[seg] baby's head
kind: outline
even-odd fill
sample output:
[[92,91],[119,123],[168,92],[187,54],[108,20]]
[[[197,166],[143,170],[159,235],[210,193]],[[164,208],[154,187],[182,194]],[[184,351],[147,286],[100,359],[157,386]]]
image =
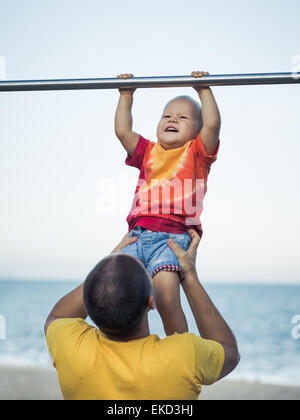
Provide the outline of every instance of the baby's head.
[[157,128],[157,135],[158,143],[166,149],[174,149],[183,146],[188,141],[196,138],[202,127],[201,105],[192,98],[188,96],[178,96],[168,102],[164,109],[163,113]]

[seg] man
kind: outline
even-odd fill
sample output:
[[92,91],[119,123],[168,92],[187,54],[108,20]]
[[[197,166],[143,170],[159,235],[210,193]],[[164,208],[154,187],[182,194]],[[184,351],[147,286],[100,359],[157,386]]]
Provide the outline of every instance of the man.
[[[177,334],[161,339],[156,335],[150,335],[148,320],[148,311],[155,308],[155,298],[151,278],[141,263],[131,255],[119,254],[120,250],[137,239],[126,235],[110,256],[100,261],[90,273],[84,283],[59,301],[50,312],[45,324],[45,330],[48,347],[57,371],[62,392],[65,399],[144,400],[188,400],[197,399],[201,391],[201,384],[208,385],[226,376],[235,368],[239,361],[239,355],[235,337],[198,280],[195,265],[197,248],[200,240],[199,235],[193,230],[189,230],[192,240],[187,252],[171,239],[167,242],[176,255],[185,275],[182,285],[192,311],[201,337],[191,333]],[[84,321],[88,314],[98,328],[90,326]]]

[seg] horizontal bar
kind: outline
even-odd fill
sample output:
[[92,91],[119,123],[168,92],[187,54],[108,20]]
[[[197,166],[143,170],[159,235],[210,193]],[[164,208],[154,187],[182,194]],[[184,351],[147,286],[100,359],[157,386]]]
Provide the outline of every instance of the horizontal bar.
[[199,85],[206,86],[251,85],[288,84],[293,84],[300,83],[300,73],[258,73],[256,74],[239,74],[217,75],[210,75],[199,78],[195,78],[191,76],[173,76],[151,77],[134,77],[129,79],[109,78],[75,79],[32,80],[24,80],[0,81],[0,91],[30,91],[53,90],[69,90],[92,89],[108,89],[131,88],[146,88],[169,87],[183,87]]

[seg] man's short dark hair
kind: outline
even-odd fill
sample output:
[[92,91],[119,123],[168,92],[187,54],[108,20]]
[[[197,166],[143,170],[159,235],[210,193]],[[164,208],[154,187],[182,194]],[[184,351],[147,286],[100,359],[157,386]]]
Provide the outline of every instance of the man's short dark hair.
[[136,330],[140,323],[147,306],[148,300],[153,291],[151,280],[146,270],[140,262],[132,256],[125,254],[112,254],[99,262],[86,278],[83,290],[83,297],[85,306],[88,314],[92,320],[103,332],[115,337],[125,337]]

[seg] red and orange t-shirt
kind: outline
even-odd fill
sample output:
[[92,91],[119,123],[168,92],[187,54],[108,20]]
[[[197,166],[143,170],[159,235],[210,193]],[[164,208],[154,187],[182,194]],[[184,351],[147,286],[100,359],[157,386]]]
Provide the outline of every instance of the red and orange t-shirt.
[[202,236],[202,230],[200,218],[203,208],[203,199],[207,189],[207,180],[211,164],[216,161],[219,145],[213,155],[207,155],[202,141],[200,132],[196,139],[187,142],[179,148],[166,150],[160,144],[147,140],[141,136],[132,156],[128,155],[125,164],[138,168],[140,172],[134,198],[130,212],[126,220],[129,226],[129,231],[138,226],[157,231],[173,233],[183,233],[189,228],[193,228]]

